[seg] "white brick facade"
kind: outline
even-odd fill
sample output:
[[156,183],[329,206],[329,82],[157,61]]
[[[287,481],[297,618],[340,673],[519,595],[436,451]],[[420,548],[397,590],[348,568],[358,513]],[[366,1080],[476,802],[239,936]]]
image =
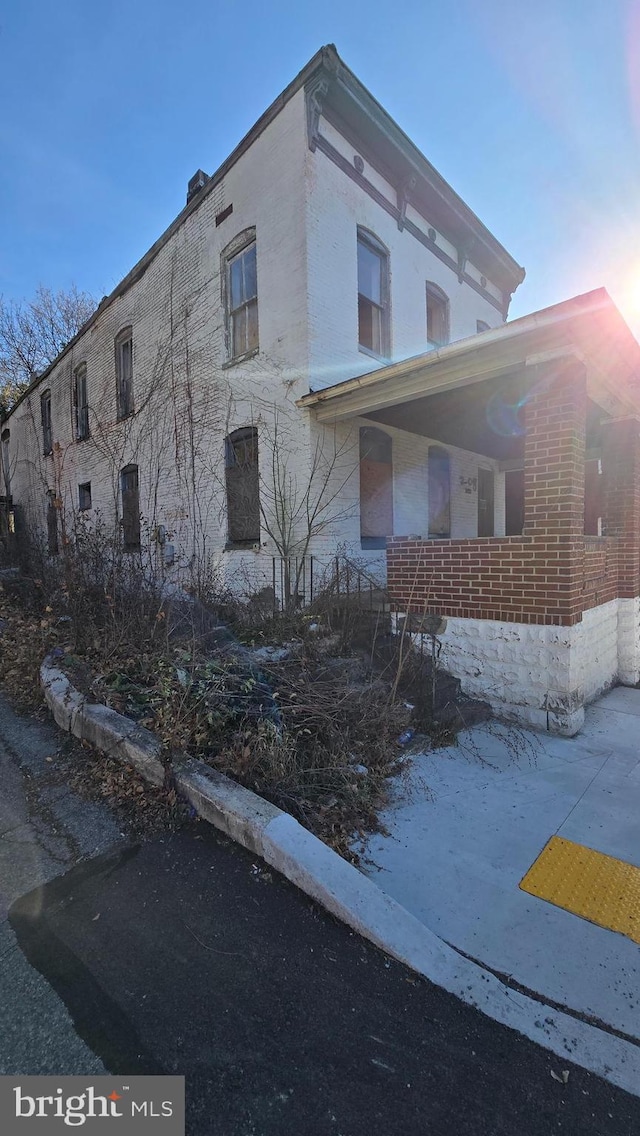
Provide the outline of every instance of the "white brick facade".
[[[500,288],[485,278],[485,299],[388,213],[395,208],[397,190],[368,158],[362,175],[380,198],[376,199],[319,149],[309,148],[306,91],[300,86],[254,134],[251,143],[230,159],[196,208],[188,211],[102,306],[85,331],[8,419],[12,494],[26,521],[43,531],[50,496],[62,503],[61,520],[66,526],[78,508],[78,485],[91,483],[92,517],[100,515],[109,527],[121,517],[120,470],[131,464],[138,466],[144,539],[161,559],[150,537],[162,525],[175,551],[175,564],[166,571],[175,579],[209,556],[224,580],[269,586],[275,547],[264,524],[259,549],[226,550],[224,437],[236,428],[256,424],[260,432],[260,478],[267,512],[272,463],[269,443],[277,416],[288,481],[303,496],[318,443],[328,455],[336,443],[343,449],[331,483],[340,488],[307,552],[327,561],[340,546],[360,555],[358,448],[358,421],[333,431],[317,425],[294,401],[308,391],[375,368],[379,363],[358,348],[357,227],[371,229],[389,250],[391,354],[396,359],[426,350],[426,281],[436,282],[449,297],[452,339],[475,334],[477,319],[496,327],[502,320]],[[255,231],[257,255],[259,348],[254,357],[230,364],[226,333],[224,255],[229,244],[243,232]],[[394,447],[394,531],[428,531],[427,438],[388,428]],[[452,535],[474,535],[477,518],[477,497],[473,484],[479,464],[494,468],[496,479],[496,532],[504,531],[502,476],[492,461],[451,447]],[[135,414],[123,422],[116,421],[115,337],[126,326],[132,326]],[[73,371],[86,362],[91,438],[74,441]],[[354,145],[321,115],[318,129],[345,161],[353,163]],[[51,390],[54,453],[43,455],[40,403],[43,390]],[[406,218],[426,235],[431,221],[407,204]],[[453,259],[456,247],[438,231],[439,248]],[[383,570],[383,554],[367,552],[361,557]],[[465,272],[479,283],[481,271],[465,261]]]

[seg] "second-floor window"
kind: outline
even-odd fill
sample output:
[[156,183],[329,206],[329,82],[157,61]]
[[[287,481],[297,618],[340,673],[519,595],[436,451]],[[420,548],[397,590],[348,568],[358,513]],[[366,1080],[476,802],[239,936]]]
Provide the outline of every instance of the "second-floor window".
[[117,416],[119,420],[125,418],[133,413],[133,348],[132,327],[127,327],[120,332],[115,341],[116,388],[117,398]]
[[228,282],[227,287],[230,346],[232,359],[258,349],[258,308],[256,244],[255,240],[227,261]]
[[449,300],[445,293],[435,284],[428,282],[426,286],[427,339],[430,346],[439,347],[448,343],[450,338],[449,319]]
[[3,480],[6,497],[11,497],[11,482],[10,459],[10,431],[6,429],[2,432],[1,439],[1,451]]
[[41,415],[43,446],[43,453],[47,455],[51,454],[53,449],[52,424],[51,391],[47,390],[41,395]]
[[86,363],[82,363],[74,370],[74,389],[76,424],[76,438],[79,440],[86,439],[89,435],[89,411],[87,389],[87,368]]
[[359,230],[357,246],[358,288],[358,322],[359,346],[379,356],[387,357],[389,353],[389,301],[388,254],[384,248],[372,235]]

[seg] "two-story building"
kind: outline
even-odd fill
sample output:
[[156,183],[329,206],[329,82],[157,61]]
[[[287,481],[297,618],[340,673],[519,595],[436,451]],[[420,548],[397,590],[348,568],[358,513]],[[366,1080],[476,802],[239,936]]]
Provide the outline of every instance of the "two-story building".
[[[121,533],[125,550],[151,557],[169,580],[183,581],[213,567],[223,581],[241,591],[283,586],[274,565],[313,558],[317,575],[340,548],[380,573],[389,559],[389,585],[398,611],[447,615],[447,664],[506,713],[568,732],[578,729],[582,704],[611,682],[638,680],[638,580],[619,585],[624,525],[601,485],[619,419],[637,411],[638,346],[606,295],[597,292],[507,325],[509,301],[525,273],[329,47],[322,48],[259,120],[215,174],[193,176],[184,209],[51,366],[26,392],[1,427],[4,486],[28,525],[46,534],[52,556],[79,512]],[[574,630],[588,609],[606,626],[607,653],[585,682]],[[627,602],[628,630],[620,648],[619,605]]]

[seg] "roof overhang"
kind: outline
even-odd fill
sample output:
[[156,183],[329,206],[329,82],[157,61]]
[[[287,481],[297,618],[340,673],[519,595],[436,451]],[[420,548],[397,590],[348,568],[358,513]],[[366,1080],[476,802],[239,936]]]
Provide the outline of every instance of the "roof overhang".
[[640,346],[605,290],[599,289],[434,351],[395,363],[305,396],[298,401],[297,406],[312,409],[318,421],[328,423],[377,413],[386,409],[491,380],[518,381],[526,367],[532,376],[535,369],[547,369],[560,358],[572,356],[584,364],[587,375],[589,397],[608,415],[638,414],[640,407]]

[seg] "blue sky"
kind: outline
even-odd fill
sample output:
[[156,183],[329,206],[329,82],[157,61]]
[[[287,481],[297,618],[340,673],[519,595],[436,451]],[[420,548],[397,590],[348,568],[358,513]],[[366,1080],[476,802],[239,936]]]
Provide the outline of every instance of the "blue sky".
[[158,0],[19,0],[0,0],[0,291],[5,297],[24,298],[41,282],[57,289],[74,283],[98,296],[108,293],[182,208],[188,179],[199,166],[212,173],[267,106],[323,43],[334,42],[342,58],[528,272],[510,309],[512,318],[596,286],[606,285],[636,333],[640,336],[640,4],[629,0],[450,0],[445,4],[414,0],[394,5],[373,0],[328,0],[318,4]]

